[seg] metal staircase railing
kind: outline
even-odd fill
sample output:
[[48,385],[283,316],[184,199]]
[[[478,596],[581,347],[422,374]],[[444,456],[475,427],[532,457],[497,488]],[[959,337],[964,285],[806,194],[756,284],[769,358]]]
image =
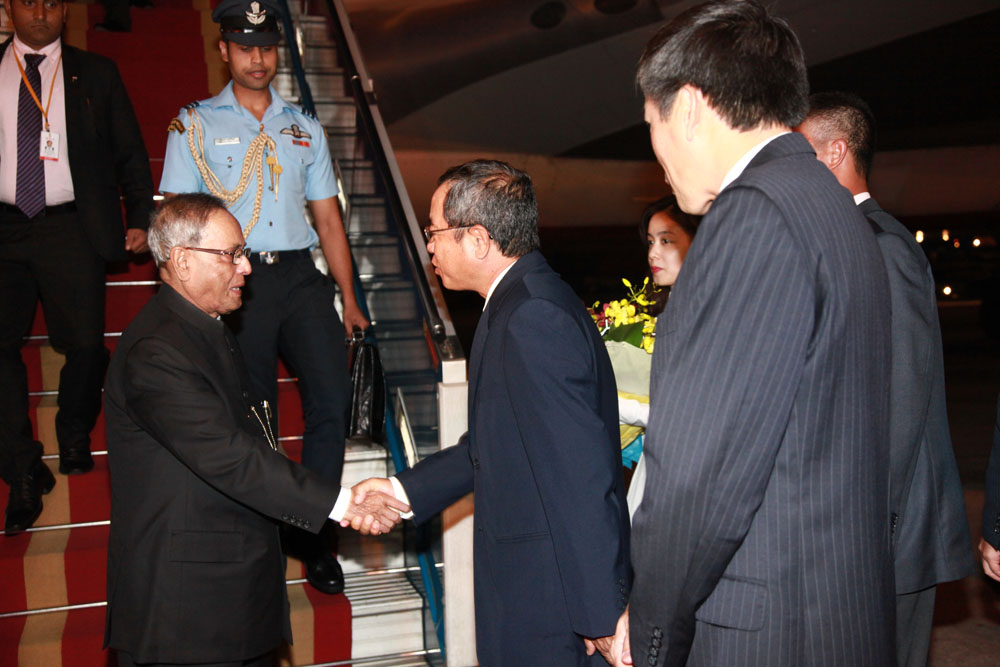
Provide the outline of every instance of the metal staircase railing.
[[[388,243],[386,234],[374,239],[351,236],[352,255],[355,259],[355,291],[358,304],[372,325],[365,338],[376,343],[385,359],[385,348],[394,344],[426,346],[424,353],[409,354],[418,361],[414,367],[390,369],[387,363],[385,444],[397,471],[409,467],[393,397],[399,395],[403,413],[416,412],[424,416],[423,423],[417,426],[419,451],[437,450],[437,424],[427,424],[427,410],[414,409],[416,391],[407,397],[407,388],[441,382],[443,362],[448,362],[451,375],[456,364],[464,364],[464,357],[437,281],[429,279],[433,272],[420,230],[385,131],[358,48],[346,23],[347,17],[340,0],[327,0],[338,63],[343,72],[356,111],[357,141],[363,141],[376,182],[373,189],[366,184],[363,195],[356,195],[350,179],[341,176],[345,171],[357,176],[358,160],[351,160],[350,166],[335,164],[342,189],[341,204],[346,229],[353,218],[353,201],[369,205],[376,194],[384,198],[388,232],[394,225],[396,234],[394,242],[400,259],[400,270],[389,274],[389,280],[380,280],[375,269],[366,279],[359,270],[358,253],[373,249],[377,254],[379,243]],[[435,641],[444,655],[443,589],[434,552],[440,550],[440,528],[406,529],[407,559],[415,557],[421,580],[413,584],[425,597]],[[368,296],[378,297],[379,285],[394,281],[408,285],[415,303],[412,307],[424,335],[400,333],[412,325],[414,318],[381,317],[384,312],[373,312]],[[286,0],[280,0],[285,10],[285,30],[291,65],[304,111],[316,115],[317,108],[306,76],[300,44],[301,33],[294,27]],[[428,368],[420,369],[419,359],[425,356]],[[433,643],[425,633],[428,649]]]

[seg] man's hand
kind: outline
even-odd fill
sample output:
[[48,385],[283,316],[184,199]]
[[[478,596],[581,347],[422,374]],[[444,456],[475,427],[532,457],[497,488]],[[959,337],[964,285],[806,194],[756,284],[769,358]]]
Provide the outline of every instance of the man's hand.
[[628,631],[628,607],[619,620],[616,627],[616,631],[614,635],[597,638],[583,638],[588,656],[592,655],[598,651],[612,667],[619,667],[632,664],[629,646]]
[[612,654],[612,648],[615,635],[610,635],[605,637],[595,638],[584,638],[587,655],[590,656],[597,652],[601,654],[610,665],[615,665],[615,660]]
[[400,513],[410,512],[410,507],[395,498],[391,482],[384,478],[370,478],[352,487],[352,498],[350,506],[341,521],[342,528],[349,526],[365,535],[377,535],[388,532],[401,520]]
[[343,303],[343,323],[349,338],[355,327],[363,331],[367,329],[370,323],[364,316],[355,302],[348,303]]
[[979,549],[985,574],[995,580],[1000,581],[1000,551],[995,548],[982,537],[979,544]]
[[585,638],[584,640],[588,655],[593,655],[596,650],[614,667],[621,667],[633,664],[631,658],[629,642],[628,607],[617,622],[615,635],[593,639]]
[[140,229],[130,228],[126,231],[125,244],[126,251],[130,251],[136,254],[144,253],[148,251],[147,238],[147,231]]

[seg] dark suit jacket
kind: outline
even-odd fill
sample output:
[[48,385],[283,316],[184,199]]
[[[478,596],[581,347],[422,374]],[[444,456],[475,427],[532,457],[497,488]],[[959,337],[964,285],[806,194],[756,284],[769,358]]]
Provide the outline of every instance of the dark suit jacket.
[[647,463],[646,494],[633,519],[632,553],[635,576],[630,609],[631,651],[636,665],[665,665],[881,666],[893,663],[894,605],[888,518],[887,388],[889,384],[889,302],[885,271],[871,228],[850,198],[799,134],[787,134],[767,143],[738,178],[718,195],[700,226],[658,325],[651,381],[651,407],[644,452]]
[[[540,253],[533,252],[519,259],[497,286],[479,322],[470,356],[469,431],[460,444],[442,451],[398,475],[420,523],[469,492],[475,490],[475,604],[478,657],[482,665],[589,665],[580,636],[610,636],[626,603],[629,586],[628,518],[621,463],[615,380],[608,356],[594,323],[573,291],[551,270]],[[606,664],[597,655],[592,664]]]
[[[107,261],[127,260],[121,214],[121,198],[124,197],[128,228],[147,229],[153,208],[153,188],[148,156],[132,106],[114,62],[105,57],[77,49],[64,43],[62,47],[62,68],[65,92],[67,148],[78,216],[95,251]],[[12,38],[0,45],[0,59],[11,42]]]
[[335,503],[339,489],[271,449],[256,418],[251,414],[250,385],[236,342],[223,323],[202,312],[165,284],[125,331],[112,358],[104,393],[112,493],[111,527],[108,553],[106,645],[129,652],[136,662],[199,663],[245,660],[273,649],[290,636],[284,562],[279,541],[279,520],[318,533]]
[[995,548],[1000,549],[1000,399],[998,399],[997,412],[997,419],[994,434],[993,445],[986,474],[985,499],[982,521],[982,537]]
[[961,578],[973,572],[971,543],[961,484],[951,443],[946,410],[942,345],[933,276],[926,256],[907,229],[869,198],[858,206],[872,224],[888,273],[892,314],[890,405],[891,527],[895,549],[895,583],[897,595],[915,592],[936,584]]

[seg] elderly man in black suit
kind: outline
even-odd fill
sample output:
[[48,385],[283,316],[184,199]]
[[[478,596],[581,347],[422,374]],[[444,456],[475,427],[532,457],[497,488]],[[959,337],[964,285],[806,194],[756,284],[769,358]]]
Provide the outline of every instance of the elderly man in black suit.
[[635,577],[629,611],[620,624],[621,656],[642,665],[883,666],[893,661],[893,579],[887,516],[888,470],[889,302],[885,270],[870,227],[847,193],[819,162],[804,137],[790,131],[808,111],[806,71],[799,42],[789,27],[756,2],[724,0],[693,7],[666,25],[648,42],[637,69],[653,149],[683,211],[705,215],[658,325],[652,372],[650,417],[645,445],[648,467],[644,499],[634,516],[632,546]]
[[[127,259],[126,251],[144,252],[153,192],[147,153],[128,97],[113,61],[64,45],[59,38],[67,15],[63,0],[5,0],[16,34],[0,47],[0,271],[0,473],[11,488],[4,529],[8,536],[28,528],[42,511],[41,495],[51,490],[55,480],[40,460],[41,447],[33,438],[28,412],[27,381],[20,350],[40,297],[52,346],[67,356],[60,378],[56,427],[60,453],[59,471],[65,474],[85,473],[93,467],[89,437],[100,410],[100,392],[108,357],[104,342],[105,262]],[[128,230],[122,226],[120,195],[124,196]]]
[[424,522],[470,492],[475,491],[474,543],[476,647],[480,665],[604,665],[597,651],[608,652],[618,616],[625,607],[630,582],[628,540],[629,525],[620,452],[615,379],[604,343],[581,301],[550,267],[539,250],[537,207],[530,176],[500,161],[478,160],[450,169],[441,178],[431,201],[430,224],[424,231],[434,267],[446,289],[475,291],[487,300],[469,354],[468,433],[456,444],[424,460],[390,480],[369,479],[354,489],[377,489],[412,504],[415,522]]
[[177,195],[162,206],[150,228],[149,241],[164,284],[124,332],[110,364],[105,394],[112,495],[111,524],[108,552],[106,645],[119,650],[118,664],[203,663],[271,664],[281,640],[292,641],[278,526],[282,523],[318,533],[328,518],[350,520],[359,512],[375,515],[386,528],[398,521],[405,504],[378,494],[367,495],[364,507],[350,506],[351,494],[282,456],[265,407],[250,395],[250,380],[234,336],[219,317],[240,308],[245,277],[252,271],[240,226],[220,200],[205,194]]
[[927,664],[932,626],[936,585],[965,577],[973,571],[971,544],[961,483],[949,433],[946,408],[943,355],[933,275],[928,260],[910,232],[876,203],[869,193],[868,180],[875,151],[875,119],[868,105],[855,95],[834,92],[811,95],[809,116],[797,129],[815,149],[818,158],[848,191],[873,228],[888,274],[892,312],[891,333],[892,372],[889,390],[890,517],[895,566],[897,663],[902,667],[921,667]]

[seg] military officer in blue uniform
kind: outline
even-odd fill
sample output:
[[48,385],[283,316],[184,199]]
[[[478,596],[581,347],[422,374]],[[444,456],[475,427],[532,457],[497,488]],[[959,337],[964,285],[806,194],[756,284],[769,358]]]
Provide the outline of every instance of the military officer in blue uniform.
[[[320,123],[280,97],[271,84],[277,69],[280,10],[266,0],[224,0],[212,14],[220,26],[219,54],[230,70],[231,81],[219,95],[184,107],[170,125],[161,188],[162,193],[209,192],[221,198],[242,225],[254,270],[244,292],[244,307],[227,320],[237,335],[256,391],[274,407],[277,399],[277,359],[279,352],[299,379],[305,417],[303,465],[339,484],[343,467],[346,407],[349,396],[344,332],[369,326],[355,301],[351,256],[336,197],[338,193],[325,132]],[[303,533],[291,540],[306,564],[308,581],[319,590],[331,594],[344,590],[342,569],[330,552],[335,536],[325,531],[318,541]],[[315,268],[310,251],[319,244],[334,281]],[[343,308],[343,324],[334,307],[335,281],[340,288]],[[313,225],[305,218],[308,207]]]

